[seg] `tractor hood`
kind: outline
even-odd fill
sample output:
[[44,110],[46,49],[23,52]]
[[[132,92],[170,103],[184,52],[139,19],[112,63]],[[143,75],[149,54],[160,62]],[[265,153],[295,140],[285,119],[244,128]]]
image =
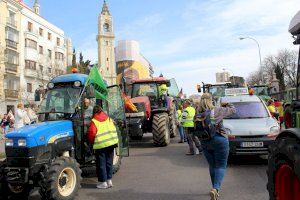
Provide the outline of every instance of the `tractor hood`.
[[65,137],[72,137],[74,134],[72,124],[72,122],[67,120],[63,120],[61,121],[54,121],[44,122],[26,126],[11,132],[6,135],[6,138],[11,139],[13,139],[14,143],[14,146],[18,144],[18,140],[21,139],[26,139],[27,145],[27,147],[31,147],[43,145],[47,145],[49,143],[53,143],[57,139]]

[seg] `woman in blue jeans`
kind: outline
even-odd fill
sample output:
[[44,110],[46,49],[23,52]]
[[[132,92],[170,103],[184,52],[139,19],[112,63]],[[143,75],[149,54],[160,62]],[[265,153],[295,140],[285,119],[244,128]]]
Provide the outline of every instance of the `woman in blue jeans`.
[[210,94],[204,93],[201,98],[200,109],[199,107],[199,112],[203,113],[209,111],[211,119],[215,123],[216,127],[216,134],[209,140],[201,141],[203,152],[208,162],[209,166],[209,170],[212,184],[212,188],[210,192],[211,200],[217,200],[219,196],[219,193],[224,176],[226,171],[227,163],[229,152],[229,145],[228,136],[223,126],[223,119],[226,117],[231,115],[237,111],[232,105],[225,103],[222,104],[222,107],[214,107],[212,102],[212,98]]

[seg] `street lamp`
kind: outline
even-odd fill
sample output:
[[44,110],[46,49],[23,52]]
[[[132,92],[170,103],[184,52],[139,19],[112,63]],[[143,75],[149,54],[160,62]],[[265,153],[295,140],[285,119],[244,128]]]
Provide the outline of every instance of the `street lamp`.
[[235,77],[233,71],[229,69],[225,68],[223,68],[224,73],[226,70],[231,72],[232,73],[233,81],[234,86],[236,84],[235,81]]
[[239,38],[240,40],[249,39],[255,42],[257,45],[259,53],[260,68],[261,76],[261,81],[264,82],[263,72],[262,67],[261,50],[259,43],[257,40],[251,37],[241,37]]

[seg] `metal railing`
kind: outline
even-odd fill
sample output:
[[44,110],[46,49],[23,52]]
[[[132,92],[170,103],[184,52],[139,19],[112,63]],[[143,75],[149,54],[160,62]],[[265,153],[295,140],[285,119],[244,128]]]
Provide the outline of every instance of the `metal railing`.
[[10,17],[7,17],[7,25],[9,25],[15,28],[17,28],[17,25],[16,20]]
[[5,96],[6,98],[10,98],[17,99],[19,95],[19,91],[16,90],[6,89],[3,91],[5,92]]
[[14,49],[17,49],[17,45],[18,43],[9,39],[6,39],[6,46]]

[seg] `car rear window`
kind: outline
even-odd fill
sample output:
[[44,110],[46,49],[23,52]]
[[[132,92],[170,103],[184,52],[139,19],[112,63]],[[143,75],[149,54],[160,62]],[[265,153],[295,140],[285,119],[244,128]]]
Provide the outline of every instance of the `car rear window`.
[[235,103],[231,103],[235,106],[237,112],[227,117],[226,119],[247,119],[260,118],[264,118],[269,117],[269,115],[263,103],[259,102],[239,102]]

